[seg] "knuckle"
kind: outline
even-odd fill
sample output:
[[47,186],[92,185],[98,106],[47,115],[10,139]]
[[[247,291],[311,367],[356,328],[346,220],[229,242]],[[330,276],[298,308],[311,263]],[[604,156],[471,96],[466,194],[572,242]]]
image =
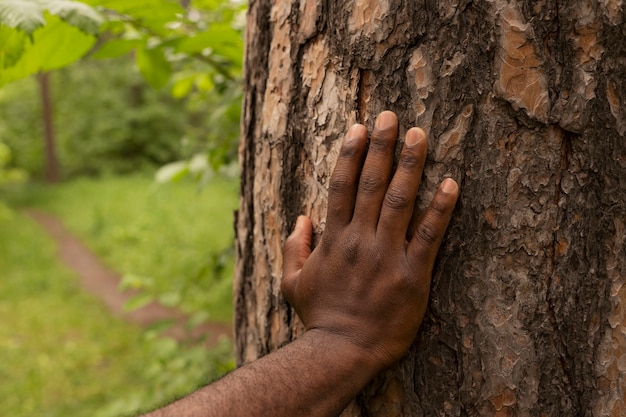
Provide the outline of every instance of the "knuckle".
[[435,244],[438,240],[439,234],[438,230],[432,222],[425,219],[419,226],[416,231],[415,235],[417,239],[426,244],[429,245]]
[[420,166],[421,164],[420,158],[412,152],[405,152],[401,154],[399,161],[399,166],[403,169],[412,170]]
[[385,196],[385,205],[392,210],[396,211],[400,211],[408,208],[411,202],[410,200],[404,192],[404,191],[398,188],[389,188]]
[[359,184],[359,191],[367,193],[371,193],[379,191],[382,187],[382,182],[379,175],[373,174],[375,175],[369,174],[363,174],[360,179]]
[[354,159],[360,156],[361,152],[361,148],[356,141],[348,141],[344,142],[340,149],[339,157],[347,159]]
[[395,145],[395,141],[388,138],[391,136],[391,129],[385,129],[385,130],[374,132],[371,139],[369,146],[369,152],[389,152],[393,149]]
[[450,208],[448,204],[444,201],[436,196],[433,200],[431,204],[430,209],[434,212],[435,216],[440,217],[445,216],[450,210]]
[[376,123],[372,132],[372,139],[387,141],[395,139],[398,133],[397,123],[389,124],[382,126]]
[[361,250],[361,243],[360,236],[354,233],[350,233],[345,240],[343,246],[343,255],[346,261],[351,264],[354,264],[358,261]]
[[371,258],[373,266],[373,272],[379,272],[384,270],[387,263],[388,256],[387,251],[383,248],[376,248],[371,254]]
[[329,191],[334,192],[341,193],[353,186],[353,182],[348,175],[342,172],[336,172],[331,178],[329,184]]

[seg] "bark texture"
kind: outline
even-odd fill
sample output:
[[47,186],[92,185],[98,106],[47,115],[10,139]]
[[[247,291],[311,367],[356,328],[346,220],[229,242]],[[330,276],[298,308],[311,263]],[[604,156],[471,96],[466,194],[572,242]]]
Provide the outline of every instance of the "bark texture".
[[429,155],[419,200],[424,205],[444,177],[453,176],[461,186],[461,197],[434,274],[429,312],[408,358],[369,385],[342,415],[352,416],[626,416],[626,245],[626,7],[621,0],[479,0],[345,0],[251,0],[248,17],[245,93],[240,154],[242,166],[241,204],[236,224],[238,256],[235,289],[238,363],[249,362],[287,343],[303,330],[279,293],[282,264],[281,246],[300,212],[310,216],[318,234],[324,229],[328,181],[344,131],[355,121],[371,126],[377,113],[387,108],[398,113],[402,132],[416,124],[429,132]]

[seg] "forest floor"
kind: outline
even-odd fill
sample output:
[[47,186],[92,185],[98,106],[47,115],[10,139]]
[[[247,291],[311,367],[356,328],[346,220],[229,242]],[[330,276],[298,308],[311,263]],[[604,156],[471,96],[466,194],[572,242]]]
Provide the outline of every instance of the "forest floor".
[[120,291],[119,286],[121,277],[104,264],[100,260],[82,241],[67,230],[60,219],[53,215],[39,210],[29,209],[24,212],[39,224],[56,243],[58,255],[62,262],[75,272],[80,278],[80,283],[83,289],[99,298],[112,314],[123,319],[146,328],[161,321],[171,320],[174,324],[163,334],[179,341],[197,340],[204,337],[207,347],[214,347],[222,337],[232,338],[232,326],[219,322],[206,322],[190,330],[186,326],[188,317],[177,309],[166,307],[154,301],[138,309],[131,311],[125,311],[124,304],[138,293],[132,290]]

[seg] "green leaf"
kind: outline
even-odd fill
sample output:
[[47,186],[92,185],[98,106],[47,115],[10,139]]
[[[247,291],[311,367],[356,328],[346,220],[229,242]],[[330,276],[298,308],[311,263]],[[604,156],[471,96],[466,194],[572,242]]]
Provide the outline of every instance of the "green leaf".
[[211,26],[208,32],[212,39],[212,47],[216,53],[228,59],[237,66],[241,66],[243,59],[243,41],[239,32],[235,30],[228,24],[217,24]]
[[103,44],[97,51],[89,56],[96,59],[103,59],[114,58],[122,56],[139,47],[145,43],[142,39],[112,39]]
[[212,35],[207,32],[202,32],[202,33],[189,37],[180,40],[176,46],[176,51],[180,53],[197,54],[213,46],[212,41]]
[[209,73],[205,73],[198,76],[196,80],[196,85],[199,91],[206,92],[212,91],[215,85],[211,76]]
[[139,309],[144,306],[148,304],[154,300],[154,298],[151,294],[143,293],[135,296],[126,301],[123,307],[124,311],[133,311]]
[[123,291],[129,289],[136,289],[151,288],[154,284],[154,279],[151,277],[140,276],[132,274],[125,274],[122,278],[118,286],[119,290]]
[[164,165],[158,170],[155,176],[155,180],[160,183],[170,182],[179,180],[185,176],[189,171],[189,167],[187,161],[179,161]]
[[46,24],[46,20],[44,16],[44,11],[48,11],[52,14],[60,17],[69,24],[77,27],[87,33],[92,34],[97,34],[102,20],[101,16],[91,7],[81,2],[69,0],[0,0],[0,24],[10,27],[20,29],[31,35],[39,28]]
[[192,6],[196,8],[207,10],[216,10],[223,2],[223,0],[192,0]]
[[43,9],[37,0],[0,0],[0,24],[13,28],[18,28],[30,35],[37,29],[45,24]]
[[33,43],[26,42],[22,55],[14,65],[0,72],[0,86],[12,81],[34,74],[40,71],[48,71],[64,67],[80,59],[92,48],[95,42],[95,37],[85,33],[79,29],[66,23],[59,18],[48,14],[46,18],[47,24],[33,33]]
[[52,14],[60,17],[69,24],[76,27],[89,34],[97,35],[103,20],[99,13],[89,6],[83,3],[77,1],[67,0],[39,0],[41,5]]
[[182,297],[181,296],[180,292],[167,292],[169,293],[161,294],[158,298],[158,302],[167,307],[175,307],[180,305]]
[[[162,359],[167,358],[171,358],[175,356],[179,353],[178,348],[178,342],[171,338],[164,338],[159,340],[155,345],[155,353],[156,357]],[[159,373],[162,373],[162,370],[159,370]]]
[[0,142],[0,171],[10,162],[12,157],[10,148],[5,144],[2,142]]
[[169,80],[172,71],[171,66],[165,57],[163,49],[158,47],[150,49],[143,47],[137,50],[136,58],[136,62],[140,71],[144,77],[153,88],[158,89],[162,88]]
[[134,21],[140,25],[148,28],[152,31],[159,34],[167,34],[166,24],[173,21],[177,20],[177,17],[185,13],[184,9],[176,0],[89,0],[85,2],[102,7],[130,17]]
[[192,329],[210,320],[210,315],[205,311],[198,311],[200,312],[195,312],[190,318],[187,323],[188,328]]
[[146,328],[147,332],[155,333],[155,335],[159,335],[165,331],[170,329],[175,323],[175,321],[171,319],[167,319],[165,320],[159,320],[149,325],[147,329]]
[[190,75],[185,75],[181,74],[176,77],[172,87],[171,93],[173,97],[179,99],[184,97],[188,95],[192,91],[196,77],[197,76],[195,73]]
[[189,54],[198,54],[210,48],[215,53],[224,57],[236,65],[241,65],[242,61],[243,41],[239,32],[231,26],[227,24],[213,24],[205,31],[194,36],[183,39],[176,45],[176,51]]
[[5,26],[0,26],[0,71],[5,68],[12,66],[17,62],[22,55],[24,51],[25,42],[27,41],[26,35],[23,31]]

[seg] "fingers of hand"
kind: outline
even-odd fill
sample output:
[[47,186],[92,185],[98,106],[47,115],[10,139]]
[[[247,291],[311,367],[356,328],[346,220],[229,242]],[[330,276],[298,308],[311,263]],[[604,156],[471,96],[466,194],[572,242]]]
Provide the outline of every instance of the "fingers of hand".
[[338,227],[344,226],[350,222],[353,216],[356,197],[356,191],[366,146],[367,138],[367,129],[363,125],[355,124],[348,131],[342,145],[336,165],[330,180],[329,189],[327,224],[327,229],[334,230]]
[[426,211],[417,226],[412,238],[410,245],[410,250],[422,264],[424,268],[432,269],[438,250],[453,212],[458,196],[459,191],[457,183],[453,180],[449,178],[443,181]]
[[401,154],[396,171],[385,195],[378,225],[378,230],[388,235],[390,239],[397,237],[403,242],[413,213],[415,200],[419,187],[426,156],[427,148],[426,134],[421,128],[413,128],[407,132],[404,147]]
[[382,204],[389,181],[393,164],[393,159],[398,131],[398,123],[396,115],[388,110],[378,116],[371,138],[370,144],[366,159],[361,173],[355,207],[354,218],[361,226],[375,228],[378,220]]
[[305,216],[299,216],[293,232],[287,239],[284,245],[283,252],[283,277],[281,283],[281,289],[287,299],[292,302],[294,298],[297,281],[304,264],[311,254],[312,226],[309,218]]

